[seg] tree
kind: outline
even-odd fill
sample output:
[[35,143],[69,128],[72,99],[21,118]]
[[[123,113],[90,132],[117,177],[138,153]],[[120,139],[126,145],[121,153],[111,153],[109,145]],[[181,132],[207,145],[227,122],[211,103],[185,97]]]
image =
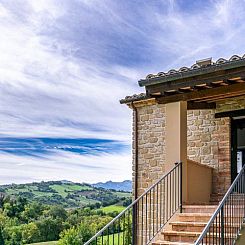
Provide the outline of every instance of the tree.
[[47,218],[43,218],[37,221],[36,224],[40,232],[40,240],[43,241],[50,241],[57,240],[59,239],[59,235],[63,230],[63,225],[61,220],[59,219],[54,219],[51,217],[45,217]]
[[83,223],[81,223],[77,228],[73,227],[61,233],[61,238],[59,241],[58,245],[81,245],[85,243],[87,241],[94,235],[94,231],[92,227],[87,224]]
[[27,200],[24,198],[19,197],[15,200],[10,200],[9,202],[5,202],[3,208],[4,212],[7,216],[11,218],[15,217],[19,217],[22,211],[23,212],[25,208],[26,203],[27,205]]
[[19,225],[20,226],[12,226],[4,228],[4,238],[6,242],[6,244],[11,245],[17,245],[21,244],[22,236],[22,230],[23,226]]
[[41,216],[44,209],[44,206],[41,204],[37,202],[34,202],[26,205],[24,210],[21,214],[21,219],[26,222],[30,220],[34,220]]
[[4,193],[0,193],[0,208],[3,208],[4,204],[6,200],[6,194]]
[[28,243],[32,243],[37,242],[40,240],[40,231],[39,231],[37,226],[36,224],[32,222],[32,223],[27,224],[23,225],[22,236],[22,240],[24,244]]
[[78,229],[75,228],[75,227],[73,227],[61,233],[61,238],[58,243],[58,245],[81,245],[83,244],[81,234],[80,235]]
[[67,213],[65,209],[61,206],[57,206],[59,205],[55,206],[52,206],[49,211],[48,214],[50,216],[55,219],[61,219],[63,221],[67,219]]
[[0,228],[0,245],[5,245],[5,244],[2,232],[2,228]]

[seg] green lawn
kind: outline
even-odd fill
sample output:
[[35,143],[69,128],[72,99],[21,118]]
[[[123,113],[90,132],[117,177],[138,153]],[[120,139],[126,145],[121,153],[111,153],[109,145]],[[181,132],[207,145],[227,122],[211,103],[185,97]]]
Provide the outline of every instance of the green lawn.
[[114,238],[113,240],[113,235],[109,235],[109,243],[108,242],[108,236],[104,236],[103,239],[103,244],[102,243],[102,238],[100,239],[99,244],[103,245],[108,245],[109,244],[109,245],[118,244],[123,244],[123,240],[124,242],[126,238],[124,236],[123,238],[123,233],[116,233],[114,234]]
[[58,192],[62,197],[66,197],[69,193],[70,192],[85,190],[90,190],[94,189],[88,186],[82,186],[74,184],[74,185],[67,184],[63,184],[61,185],[51,185],[50,187],[54,190]]
[[7,191],[8,194],[13,195],[18,194],[20,192],[34,192],[38,189],[37,188],[36,186],[29,186],[25,185],[25,186],[21,188],[16,188],[18,187],[14,188],[8,188]]
[[132,193],[122,192],[116,192],[113,194],[115,194],[119,197],[127,197],[125,198],[129,197],[132,197]]
[[56,241],[51,241],[47,242],[43,242],[37,243],[27,244],[30,245],[56,245],[59,243]]
[[120,213],[121,212],[126,208],[122,206],[111,205],[109,206],[98,209],[101,210],[106,213],[108,213],[116,211]]

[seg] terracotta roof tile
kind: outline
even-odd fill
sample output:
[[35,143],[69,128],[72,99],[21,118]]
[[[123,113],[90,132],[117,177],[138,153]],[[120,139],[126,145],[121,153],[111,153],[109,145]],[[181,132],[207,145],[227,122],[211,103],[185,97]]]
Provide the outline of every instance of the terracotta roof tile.
[[129,103],[134,101],[138,101],[148,99],[150,98],[144,93],[139,93],[141,94],[135,94],[131,96],[126,96],[125,98],[120,100],[120,103],[123,104]]
[[[191,68],[186,67],[182,67],[179,69],[178,70],[172,69],[166,72],[160,72],[157,74],[149,74],[146,76],[146,80],[150,80],[156,78],[165,77],[181,73],[189,72],[189,71],[198,69],[202,69],[204,67],[197,65],[199,64],[195,64],[190,67]],[[245,54],[242,56],[234,55],[228,59],[229,60],[223,58],[219,58],[216,62],[211,62],[213,63],[209,66],[217,66],[222,65],[226,63],[230,63],[235,61],[239,61],[240,60],[245,59]]]

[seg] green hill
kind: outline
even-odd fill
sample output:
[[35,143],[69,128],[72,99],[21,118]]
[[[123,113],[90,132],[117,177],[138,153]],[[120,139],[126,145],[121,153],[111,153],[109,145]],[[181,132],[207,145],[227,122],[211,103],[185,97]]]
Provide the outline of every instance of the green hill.
[[106,206],[118,203],[122,203],[127,200],[131,197],[131,193],[127,192],[120,192],[112,190],[107,190],[102,188],[98,188],[88,184],[84,183],[76,183],[65,181],[49,181],[47,182],[34,183],[22,184],[18,184],[4,185],[0,186],[0,191],[4,195],[8,195],[12,198],[21,197],[28,199],[28,201],[36,201],[40,202],[44,204],[53,205],[61,205],[66,208],[70,208],[83,207],[89,205],[99,205]]

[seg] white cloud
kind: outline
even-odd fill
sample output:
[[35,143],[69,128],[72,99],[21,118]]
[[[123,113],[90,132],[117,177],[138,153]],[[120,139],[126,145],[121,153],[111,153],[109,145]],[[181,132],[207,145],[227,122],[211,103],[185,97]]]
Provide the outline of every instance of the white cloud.
[[[149,73],[155,73],[173,68],[191,65],[198,59],[209,57],[216,59],[222,56],[228,58],[233,54],[244,54],[245,24],[243,20],[245,13],[245,0],[211,0],[201,4],[198,0],[195,4],[191,1],[139,1],[126,1],[48,0],[32,1],[25,1],[1,1],[0,6],[0,116],[0,137],[66,137],[75,138],[79,137],[121,140],[129,144],[131,140],[131,111],[125,106],[120,105],[118,101],[125,96],[144,91],[137,86],[137,80]],[[87,160],[78,155],[60,156],[56,154],[53,158],[43,162],[44,166],[54,166],[57,162],[86,161],[90,164],[94,164],[92,155]],[[13,155],[1,155],[5,162],[20,164],[15,173],[15,180],[21,173],[25,157],[20,158]],[[124,166],[129,166],[129,157],[112,155],[100,158],[107,159],[109,165],[113,165],[116,159]],[[58,172],[57,176],[64,178],[69,177],[71,173],[63,167]],[[35,159],[26,158],[27,162],[35,167]],[[11,172],[12,166],[8,164],[3,173]],[[30,166],[29,179],[34,170]],[[46,178],[44,172],[40,171],[40,175],[37,179],[42,175]],[[94,161],[100,161],[95,155]],[[54,169],[50,172],[55,176]],[[86,172],[88,177],[92,172]]]
[[6,153],[0,153],[1,163],[0,180],[0,184],[13,183],[22,183],[36,181],[61,180],[63,179],[78,182],[94,183],[107,180],[120,181],[131,178],[131,157],[128,153],[114,154],[86,155],[81,155],[73,153],[60,151],[53,151],[53,154],[49,155],[44,155],[40,154],[39,157],[23,156],[18,156]]
[[[77,58],[71,55],[74,51],[72,46],[62,40],[60,42],[52,37],[44,36],[38,34],[39,28],[43,28],[40,22],[38,26],[35,21],[35,30],[33,30],[32,19],[29,18],[28,25],[24,25],[17,20],[10,22],[6,25],[1,25],[0,30],[2,34],[3,38],[1,39],[0,50],[2,54],[0,58],[0,77],[1,95],[2,101],[0,105],[2,123],[0,127],[1,134],[16,136],[20,135],[35,136],[53,136],[59,134],[63,137],[87,137],[87,135],[105,138],[114,137],[118,134],[118,138],[122,138],[126,132],[127,141],[130,130],[129,110],[119,104],[119,100],[131,90],[133,86],[128,83],[129,79],[135,78],[135,71],[127,68],[127,72],[126,76],[118,78],[117,71],[125,68],[117,66],[115,68],[99,66],[84,58]],[[78,125],[86,124],[87,128],[79,127],[72,127],[73,122]],[[43,10],[44,4],[35,6],[35,10]],[[93,134],[93,128],[97,128],[101,131],[98,135],[97,129]],[[50,5],[45,11],[54,9]],[[64,125],[70,121],[71,125]],[[102,131],[106,131],[103,136]]]

